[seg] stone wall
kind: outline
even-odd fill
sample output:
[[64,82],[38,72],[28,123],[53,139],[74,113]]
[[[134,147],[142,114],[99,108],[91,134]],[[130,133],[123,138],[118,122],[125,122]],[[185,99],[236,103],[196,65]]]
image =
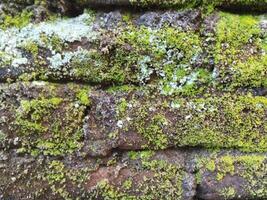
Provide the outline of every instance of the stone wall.
[[255,1],[251,0],[183,1],[137,0],[83,1],[48,1],[15,0],[0,2],[0,193],[0,200],[27,200],[31,199],[50,200],[70,199],[115,200],[244,200],[267,199],[267,17],[267,4],[265,0]]

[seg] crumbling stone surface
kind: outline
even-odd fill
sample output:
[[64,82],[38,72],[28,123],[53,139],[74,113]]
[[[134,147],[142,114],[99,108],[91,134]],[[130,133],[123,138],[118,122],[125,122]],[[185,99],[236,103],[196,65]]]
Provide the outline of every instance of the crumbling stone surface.
[[0,199],[7,200],[62,200],[82,199],[105,200],[259,200],[267,199],[267,30],[267,1],[220,1],[160,1],[156,0],[146,1],[124,0],[96,1],[92,0],[74,1],[63,0],[59,1],[2,0],[0,6]]

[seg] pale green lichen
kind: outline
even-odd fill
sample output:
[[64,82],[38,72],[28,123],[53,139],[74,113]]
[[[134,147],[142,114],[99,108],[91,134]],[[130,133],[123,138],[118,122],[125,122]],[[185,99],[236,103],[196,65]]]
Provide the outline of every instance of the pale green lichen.
[[157,76],[157,79],[154,84],[157,84],[159,89],[163,94],[184,93],[188,94],[193,93],[197,93],[199,84],[208,83],[211,77],[208,71],[202,69],[194,70],[193,66],[197,58],[202,52],[200,37],[196,33],[189,31],[182,31],[172,28],[164,28],[156,30],[146,27],[137,28],[128,26],[117,39],[117,43],[121,46],[130,45],[132,50],[129,52],[119,48],[116,51],[116,56],[114,60],[114,65],[123,66],[126,70],[133,65],[137,67],[137,74],[129,79],[144,84],[151,81],[152,75]]
[[[49,49],[53,55],[49,58],[51,62],[51,66],[59,67],[67,62],[63,62],[65,57],[68,61],[73,57],[71,53],[75,54],[75,52],[66,52],[66,56],[62,51],[61,59],[54,62],[52,61],[56,60],[52,58],[57,55],[58,45],[55,45],[55,42],[62,41],[59,43],[66,43],[70,42],[79,41],[83,38],[88,38],[89,40],[93,40],[97,37],[97,33],[93,31],[91,26],[87,24],[89,19],[91,22],[94,16],[88,14],[84,14],[75,18],[67,19],[59,19],[52,22],[43,22],[34,25],[30,24],[22,28],[12,28],[5,30],[0,30],[0,52],[5,53],[6,58],[2,58],[5,60],[5,63],[1,62],[0,65],[1,66],[8,62],[12,66],[18,67],[22,64],[30,64],[28,59],[24,56],[20,49],[21,47],[25,47],[25,48],[36,56],[36,46]],[[35,45],[34,49],[29,49],[29,44],[33,44]],[[18,62],[18,60],[23,60],[23,62]],[[71,57],[68,60],[67,57]],[[57,38],[57,41],[54,39]]]

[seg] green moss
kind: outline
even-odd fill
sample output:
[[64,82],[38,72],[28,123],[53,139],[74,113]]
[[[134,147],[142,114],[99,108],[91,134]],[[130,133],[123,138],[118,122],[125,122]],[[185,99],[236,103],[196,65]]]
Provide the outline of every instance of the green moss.
[[200,171],[197,171],[195,174],[195,178],[196,182],[198,185],[201,184],[202,179],[202,175]]
[[54,194],[58,194],[60,196],[64,199],[70,199],[70,194],[67,192],[65,184],[66,184],[66,171],[65,166],[63,162],[56,160],[52,160],[48,165],[47,170],[43,178],[43,179],[47,181],[50,186],[52,191]]
[[148,115],[146,113],[145,115],[141,115],[136,119],[136,123],[135,126],[137,130],[137,132],[145,138],[148,142],[148,146],[156,149],[164,149],[167,147],[168,143],[168,138],[163,132],[163,128],[168,124],[168,120],[161,114],[156,114],[151,120],[147,121],[146,119],[148,119]]
[[266,80],[267,72],[267,57],[266,55],[258,58],[251,58],[246,62],[239,62],[235,67],[234,65],[234,69],[236,72],[234,75],[234,81],[232,85],[234,87],[253,87],[257,88],[262,87],[267,87],[267,78]]
[[21,107],[17,110],[15,123],[16,127],[16,132],[22,141],[22,148],[18,151],[29,153],[35,156],[42,154],[55,156],[68,154],[73,152],[81,147],[80,139],[82,134],[81,130],[81,126],[84,108],[82,107],[76,108],[74,104],[66,102],[63,99],[55,97],[55,98],[26,101],[26,100],[21,101]]
[[[126,30],[123,30],[121,34],[117,37],[116,45],[117,47],[113,66],[122,66],[127,74],[126,78],[132,82],[136,82],[140,84],[152,83],[158,87],[162,93],[166,94],[181,93],[192,95],[199,92],[199,89],[210,80],[210,72],[204,69],[193,69],[198,56],[202,53],[201,40],[198,34],[192,31],[183,31],[170,27],[166,27],[156,30],[146,27],[142,27],[138,28],[130,25],[128,25]],[[136,72],[133,72],[133,65],[135,68]],[[125,47],[129,47],[126,50]]]
[[126,182],[125,180],[122,186],[124,189],[129,190],[132,186],[132,180],[131,179],[127,179]]
[[75,185],[82,190],[81,185],[81,183],[84,183],[88,177],[88,174],[90,170],[89,168],[76,169],[72,169],[67,166],[61,161],[57,160],[53,160],[47,164],[44,174],[42,174],[42,179],[48,182],[49,185],[54,195],[61,198],[65,200],[71,200],[77,198],[73,196],[72,191],[67,187],[70,185]]
[[65,183],[66,180],[65,179],[64,169],[65,169],[64,163],[63,163],[60,161],[55,160],[51,162],[48,167],[49,168],[48,173],[46,177],[49,183],[50,184],[52,185],[58,182]]
[[75,77],[79,80],[85,80],[92,83],[103,83],[101,82],[109,83],[114,82],[112,83],[122,84],[125,80],[125,74],[123,70],[118,66],[109,66],[109,62],[108,58],[104,55],[101,55],[101,53],[95,50],[91,50],[84,55],[83,56],[81,60],[79,57],[73,59],[70,65],[73,70],[73,73]]
[[219,163],[218,162],[218,167],[217,180],[221,180],[226,174],[226,173],[230,173],[228,174],[233,175],[235,171],[234,161],[233,157],[229,156],[223,156],[222,158],[221,156]]
[[126,99],[123,98],[123,100],[122,98],[118,106],[118,113],[121,113],[123,115],[127,109],[128,104],[127,103]]
[[105,199],[110,200],[134,200],[138,199],[134,196],[129,195],[126,193],[120,191],[115,187],[107,182],[106,180],[102,180],[102,181],[98,183],[97,187],[99,187],[96,189],[100,191],[100,195]]
[[184,176],[185,176],[185,172],[179,168],[179,166],[171,164],[163,160],[149,160],[149,158],[146,162],[144,161],[142,162],[145,169],[151,170],[151,171],[155,173],[153,178],[148,180],[146,184],[150,184],[150,187],[145,187],[141,190],[144,192],[144,196],[143,194],[144,199],[176,199],[178,200],[182,199],[183,191],[182,185]]
[[3,17],[2,21],[0,21],[0,29],[4,29],[4,30],[11,27],[21,28],[29,24],[33,15],[32,12],[23,11],[23,12],[15,16],[5,15]]
[[220,76],[223,81],[224,85],[221,86],[226,88],[225,82],[229,82],[230,88],[245,87],[251,88],[252,87],[266,87],[266,69],[267,63],[266,59],[267,57],[264,52],[264,40],[262,39],[262,35],[259,24],[260,20],[259,16],[245,15],[241,15],[225,13],[220,13],[220,19],[217,25],[216,38],[215,54],[214,55],[216,64],[220,67]]
[[143,161],[146,161],[154,155],[154,151],[139,151],[141,152],[135,151],[132,151],[128,152],[128,154],[129,158],[133,160],[140,159]]
[[[220,148],[233,148],[248,152],[265,152],[267,147],[267,138],[265,132],[267,102],[265,97],[254,96],[250,95],[234,95],[226,92],[225,94],[216,96],[212,95],[208,95],[202,98],[182,98],[176,97],[162,100],[161,96],[149,98],[150,94],[138,100],[134,99],[127,100],[131,107],[121,115],[119,115],[119,119],[124,121],[122,129],[127,132],[129,130],[138,132],[143,138],[147,140],[147,144],[150,148],[161,149],[165,149],[171,144],[177,147],[191,146],[192,147],[198,146],[215,149]],[[179,102],[177,107],[173,102]],[[127,121],[128,117],[133,120]]]
[[220,192],[221,196],[222,196],[226,199],[225,200],[229,199],[233,199],[235,197],[236,193],[235,188],[231,187],[227,187],[223,188]]
[[[242,187],[246,192],[250,196],[254,196],[258,198],[264,197],[267,193],[266,188],[267,187],[265,179],[267,166],[266,163],[266,156],[258,154],[242,155],[225,155],[219,156],[218,154],[214,154],[210,157],[200,158],[198,161],[198,167],[200,170],[200,177],[207,170],[209,170],[203,161],[203,159],[210,160],[215,163],[217,169],[213,172],[216,177],[217,181],[220,182],[224,179],[226,175],[231,176],[243,178]],[[218,192],[226,199],[232,198],[236,196],[235,188],[230,187],[226,187]]]
[[87,89],[81,89],[77,94],[77,98],[78,98],[82,105],[89,106],[91,102],[89,96],[89,91],[91,90]]
[[215,162],[212,160],[211,160],[207,162],[206,167],[208,170],[212,172],[215,171],[216,167]]
[[21,101],[21,106],[22,112],[19,112],[17,116],[18,121],[19,121],[26,117],[30,114],[30,120],[34,122],[33,123],[41,120],[43,116],[48,115],[50,109],[54,109],[57,108],[62,101],[62,99],[58,98],[50,98],[52,99],[47,99],[37,100],[27,101],[25,100]]
[[24,44],[26,45],[22,47],[28,52],[32,54],[32,56],[36,59],[38,55],[39,49],[38,45],[34,42],[30,41],[32,42],[28,41],[30,42],[27,42],[27,44]]
[[[266,101],[265,103],[266,98],[246,96],[232,97],[226,95],[220,98],[215,98],[199,99],[192,104],[196,109],[190,109],[182,115],[190,117],[183,122],[176,123],[178,133],[183,132],[180,136],[180,142],[183,144],[192,146],[199,145],[207,147],[222,147],[237,148],[246,151],[266,151],[266,137],[265,133],[261,131],[261,127],[265,124],[265,117]],[[251,111],[248,114],[246,111],[247,109]],[[223,115],[224,120],[221,119]],[[213,120],[206,120],[211,119]]]
[[4,134],[0,129],[0,143],[4,141],[6,138],[6,134]]
[[[105,179],[99,182],[98,187],[90,195],[90,197],[101,197],[112,200],[116,199],[133,200],[166,199],[175,199],[179,200],[182,199],[183,191],[184,193],[182,184],[185,176],[185,172],[181,169],[179,165],[175,165],[163,160],[153,158],[155,152],[149,151],[132,151],[128,153],[130,159],[136,160],[133,162],[139,163],[137,172],[133,169],[131,170],[133,174],[138,174],[142,175],[138,180],[138,182],[136,181],[135,176],[130,176],[129,178],[123,179],[121,183],[116,183],[116,186],[111,182],[109,182]],[[143,171],[144,172],[151,175],[143,175]]]
[[242,56],[242,53],[245,53],[244,49],[245,45],[250,43],[251,39],[254,43],[253,39],[259,37],[260,33],[260,29],[258,25],[259,23],[259,19],[251,15],[241,15],[225,13],[220,12],[220,19],[217,25],[216,38],[216,54],[215,59],[216,63],[222,62],[224,63],[231,64],[240,56]]
[[107,91],[109,93],[124,92],[129,92],[139,89],[138,87],[131,85],[124,85],[120,86],[113,86],[108,88]]

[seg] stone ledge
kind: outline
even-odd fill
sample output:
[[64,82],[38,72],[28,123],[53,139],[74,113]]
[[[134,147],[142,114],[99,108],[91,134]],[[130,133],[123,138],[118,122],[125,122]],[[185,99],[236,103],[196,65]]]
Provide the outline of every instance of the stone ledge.
[[143,89],[125,88],[129,91],[122,91],[118,88],[105,91],[79,84],[55,84],[43,82],[22,83],[0,84],[0,91],[1,113],[0,129],[2,137],[3,148],[17,149],[18,152],[49,156],[63,156],[70,153],[79,152],[91,156],[99,157],[108,156],[114,149],[125,150],[142,150],[146,149],[153,150],[166,149],[172,147],[190,147],[238,149],[245,152],[266,152],[267,137],[266,120],[267,98],[263,96],[254,96],[249,93],[219,93],[190,98],[179,96],[168,97]]

